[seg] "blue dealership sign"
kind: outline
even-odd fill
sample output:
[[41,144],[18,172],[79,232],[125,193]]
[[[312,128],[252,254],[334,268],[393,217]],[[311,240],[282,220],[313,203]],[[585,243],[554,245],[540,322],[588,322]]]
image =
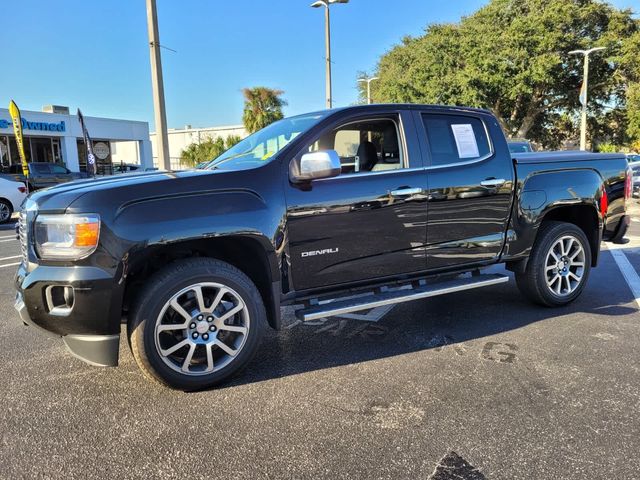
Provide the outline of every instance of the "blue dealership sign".
[[[22,117],[22,126],[23,130],[39,131],[62,132],[66,132],[66,126],[64,121],[54,123],[44,122],[32,122]],[[0,129],[4,129],[8,128],[13,125],[8,121],[0,118]]]

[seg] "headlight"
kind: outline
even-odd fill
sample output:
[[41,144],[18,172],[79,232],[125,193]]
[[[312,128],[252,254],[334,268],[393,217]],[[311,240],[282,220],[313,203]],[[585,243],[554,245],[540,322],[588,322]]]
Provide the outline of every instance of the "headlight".
[[35,242],[38,255],[43,259],[73,260],[83,258],[94,252],[98,244],[100,228],[100,217],[96,214],[55,214],[53,215],[37,215],[35,223]]

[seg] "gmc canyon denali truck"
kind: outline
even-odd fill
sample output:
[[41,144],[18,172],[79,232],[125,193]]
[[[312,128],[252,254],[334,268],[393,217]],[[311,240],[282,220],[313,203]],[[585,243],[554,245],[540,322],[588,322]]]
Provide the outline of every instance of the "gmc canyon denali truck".
[[282,305],[303,305],[296,315],[307,320],[507,282],[508,275],[482,273],[482,268],[502,262],[512,272],[523,295],[543,306],[560,306],[575,300],[584,289],[591,268],[597,265],[602,240],[621,241],[630,222],[625,209],[632,183],[624,155],[577,152],[511,154],[499,123],[489,112],[470,108],[409,105],[373,105],[313,113],[284,119],[246,138],[201,170],[145,173],[73,183],[35,192],[26,200],[18,227],[23,259],[16,275],[16,308],[24,322],[61,337],[71,352],[92,365],[117,365],[122,321],[126,324],[128,343],[144,375],[171,387],[189,390],[213,386],[230,377],[251,360],[266,325],[280,329]]

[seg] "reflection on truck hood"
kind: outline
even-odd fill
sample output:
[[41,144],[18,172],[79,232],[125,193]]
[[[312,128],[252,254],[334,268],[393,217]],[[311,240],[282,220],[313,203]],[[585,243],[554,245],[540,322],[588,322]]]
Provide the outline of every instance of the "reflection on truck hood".
[[199,170],[186,170],[184,171],[159,171],[123,174],[93,179],[79,180],[40,190],[31,194],[30,199],[37,204],[40,210],[55,211],[63,211],[82,196],[92,192],[102,192],[114,189],[130,188],[135,189],[142,188],[146,185],[155,184],[163,184],[163,190],[169,191],[173,181],[186,178],[209,177],[213,175],[224,175],[226,171],[220,170],[207,171]]

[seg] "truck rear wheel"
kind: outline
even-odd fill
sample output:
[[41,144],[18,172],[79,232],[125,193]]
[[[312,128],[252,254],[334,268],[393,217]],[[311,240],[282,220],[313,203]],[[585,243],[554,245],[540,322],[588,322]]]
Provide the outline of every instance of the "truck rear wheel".
[[591,251],[587,237],[581,229],[573,224],[553,221],[544,223],[540,228],[526,268],[525,272],[516,274],[516,282],[521,292],[533,302],[547,306],[560,306],[568,304],[574,300],[582,293],[589,276],[591,265]]
[[256,353],[266,322],[266,314],[261,295],[251,280],[241,271],[227,263],[209,258],[193,258],[176,262],[153,276],[138,297],[132,312],[128,328],[129,341],[133,355],[138,365],[146,376],[171,387],[184,390],[196,390],[211,387],[223,382],[236,373],[250,361]]

